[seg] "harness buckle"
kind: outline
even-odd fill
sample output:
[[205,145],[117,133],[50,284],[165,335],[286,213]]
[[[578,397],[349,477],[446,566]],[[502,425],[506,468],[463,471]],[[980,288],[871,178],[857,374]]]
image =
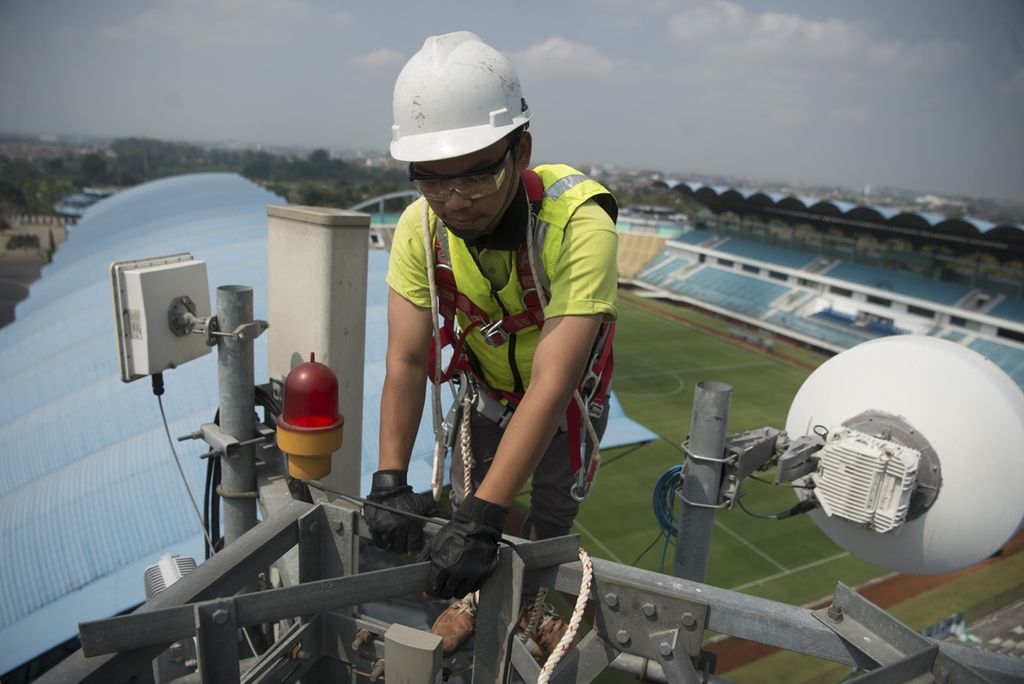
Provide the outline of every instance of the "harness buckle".
[[504,318],[497,321],[481,325],[480,330],[484,340],[492,347],[500,347],[508,341],[509,335],[507,331],[502,327],[504,323]]
[[511,407],[492,397],[485,390],[479,389],[473,395],[472,400],[477,413],[491,421],[500,429],[504,430],[507,426],[514,412]]

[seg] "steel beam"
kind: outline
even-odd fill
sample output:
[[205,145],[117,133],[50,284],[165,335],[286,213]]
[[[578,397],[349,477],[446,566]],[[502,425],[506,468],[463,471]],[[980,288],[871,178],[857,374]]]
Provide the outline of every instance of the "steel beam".
[[[279,512],[251,530],[234,544],[214,556],[136,610],[132,617],[218,596],[232,595],[252,580],[259,570],[266,567],[298,542],[296,522],[299,516],[311,508],[310,504],[295,501],[283,506]],[[106,621],[83,623],[79,625],[84,647],[40,677],[40,682],[96,682],[102,684],[126,680],[140,671],[149,668],[151,661],[177,638],[148,640],[136,650],[115,653],[104,645],[107,637],[117,637],[117,633],[92,628]],[[84,643],[91,641],[89,652],[93,655],[108,654],[101,657],[87,657]]]
[[932,674],[937,668],[956,675],[955,681],[967,684],[986,682],[984,678],[968,666],[940,653],[936,643],[916,632],[842,583],[838,583],[831,606],[813,612],[816,618],[882,667],[861,678],[864,682],[907,682],[913,677]]
[[197,640],[197,656],[199,671],[203,684],[236,684],[240,683],[238,635],[233,603],[229,600],[219,600],[194,605],[194,623]]

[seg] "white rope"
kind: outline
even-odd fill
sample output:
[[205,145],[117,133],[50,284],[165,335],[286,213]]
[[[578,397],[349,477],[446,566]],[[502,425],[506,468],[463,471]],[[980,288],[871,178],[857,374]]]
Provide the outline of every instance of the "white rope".
[[578,630],[589,595],[591,587],[593,572],[592,564],[588,555],[582,547],[579,548],[579,556],[582,567],[582,580],[579,594],[569,623],[565,632],[543,666],[537,680],[537,684],[547,684],[552,673],[570,647]]
[[422,206],[421,223],[430,296],[433,334],[435,367],[432,392],[432,406],[435,437],[432,482],[431,487],[434,500],[439,502],[443,486],[443,475],[445,456],[444,438],[441,431],[441,415],[440,382],[442,358],[438,316],[437,287],[435,279],[433,242],[430,234],[427,203],[424,198]]
[[[472,449],[471,428],[471,406],[470,393],[466,392],[463,402],[463,407],[460,425],[460,443],[464,485],[464,495],[467,499],[473,492],[472,472],[475,465]],[[462,380],[467,383],[471,382],[467,374]]]

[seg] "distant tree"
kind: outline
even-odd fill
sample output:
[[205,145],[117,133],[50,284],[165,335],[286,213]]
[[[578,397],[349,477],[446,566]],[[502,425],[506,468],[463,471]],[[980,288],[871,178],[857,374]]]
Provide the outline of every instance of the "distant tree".
[[274,180],[274,167],[275,157],[264,151],[258,151],[248,160],[242,168],[242,175],[250,179],[269,180]]
[[329,153],[324,149],[318,148],[309,155],[309,159],[310,163],[316,166],[324,166],[330,163]]
[[67,173],[67,167],[65,159],[62,157],[55,157],[46,161],[46,172],[51,175],[61,175]]
[[27,211],[27,202],[20,186],[14,181],[0,178],[0,205],[4,206],[8,213],[17,212],[23,212]]
[[94,152],[83,156],[81,163],[81,169],[84,180],[86,184],[95,185],[106,182],[108,178],[107,164],[104,158]]

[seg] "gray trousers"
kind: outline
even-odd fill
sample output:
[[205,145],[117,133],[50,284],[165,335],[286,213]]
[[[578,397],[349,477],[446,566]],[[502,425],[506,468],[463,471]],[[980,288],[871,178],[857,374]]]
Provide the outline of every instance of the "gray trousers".
[[[529,510],[523,524],[522,537],[530,539],[542,539],[569,534],[580,505],[571,495],[571,489],[576,480],[571,470],[568,433],[560,430],[555,435],[532,475]],[[489,469],[504,431],[496,424],[474,410],[471,415],[471,450],[474,460],[471,477],[474,492],[478,487]],[[465,498],[461,441],[457,438],[450,465],[451,488],[453,504],[457,507]],[[603,435],[607,425],[609,411],[606,402],[605,409],[600,419],[591,419],[599,439]],[[588,434],[586,450],[588,454],[594,446]]]

